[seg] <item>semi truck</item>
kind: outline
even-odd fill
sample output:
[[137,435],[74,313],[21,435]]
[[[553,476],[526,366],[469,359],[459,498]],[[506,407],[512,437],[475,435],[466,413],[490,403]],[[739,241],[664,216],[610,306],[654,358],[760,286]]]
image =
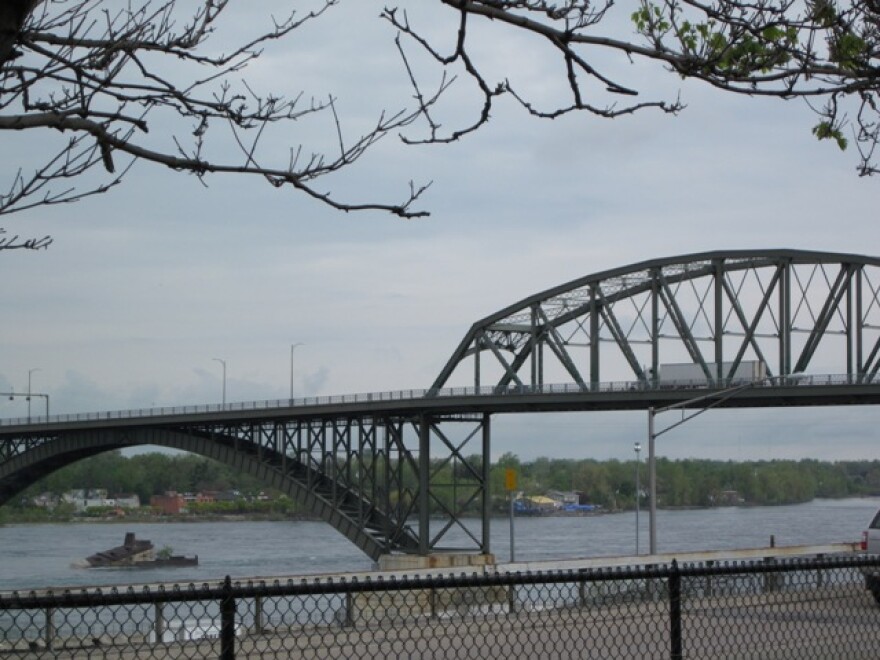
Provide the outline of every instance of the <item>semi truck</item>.
[[[659,385],[682,386],[696,386],[708,384],[707,377],[701,366],[695,363],[668,363],[659,365],[657,376],[657,381]],[[725,383],[735,384],[759,381],[767,377],[766,363],[759,360],[742,360],[737,366],[735,370],[731,373],[733,362],[721,362],[722,376]],[[707,366],[714,381],[717,374],[717,366],[715,362],[708,362]],[[652,377],[651,369],[648,378]]]

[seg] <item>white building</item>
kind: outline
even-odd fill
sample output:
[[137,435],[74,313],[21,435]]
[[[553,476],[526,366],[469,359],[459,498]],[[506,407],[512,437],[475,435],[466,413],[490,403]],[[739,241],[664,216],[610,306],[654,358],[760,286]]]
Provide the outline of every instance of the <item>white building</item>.
[[76,511],[81,512],[94,507],[129,508],[140,508],[140,502],[139,497],[135,494],[121,494],[114,497],[108,497],[107,489],[75,489],[65,493],[61,496],[63,501],[74,505]]

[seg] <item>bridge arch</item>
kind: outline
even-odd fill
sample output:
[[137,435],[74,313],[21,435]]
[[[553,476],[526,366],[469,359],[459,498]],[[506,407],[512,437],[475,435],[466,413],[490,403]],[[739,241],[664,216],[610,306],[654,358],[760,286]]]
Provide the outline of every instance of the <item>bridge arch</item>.
[[[295,458],[258,443],[215,432],[186,429],[144,428],[119,430],[93,430],[32,441],[31,446],[0,464],[0,506],[35,481],[69,464],[108,451],[141,445],[156,445],[194,453],[228,465],[255,477],[292,498],[308,512],[330,524],[374,560],[394,550],[416,551],[418,540],[385,516],[374,504],[321,471],[305,465]],[[388,530],[395,530],[388,538]]]
[[[648,261],[591,275],[526,298],[474,323],[429,390],[175,409],[126,411],[10,421],[0,427],[0,504],[44,474],[87,456],[122,447],[150,444],[186,450],[235,466],[271,484],[338,529],[373,559],[389,552],[419,553],[477,550],[489,555],[490,416],[496,413],[574,410],[635,410],[687,402],[695,393],[720,392],[731,385],[725,382],[745,360],[763,364],[768,375],[841,374],[846,378],[803,380],[789,377],[736,396],[734,405],[847,405],[880,403],[880,258],[791,250],[752,250],[693,254]],[[683,388],[657,387],[660,368],[679,361],[698,369],[704,378]],[[463,389],[450,381],[463,375],[472,379]],[[467,447],[480,446],[473,461]],[[478,511],[480,526],[469,526]]]
[[811,372],[845,374],[857,382],[874,382],[880,366],[880,258],[836,253],[782,249],[715,251],[650,260],[589,275],[530,296],[474,323],[434,381],[431,392],[460,383],[503,391],[513,387],[538,389],[549,383],[574,383],[586,391],[608,380],[655,382],[665,363],[690,363],[711,382],[729,377],[745,362],[762,362],[771,377]]

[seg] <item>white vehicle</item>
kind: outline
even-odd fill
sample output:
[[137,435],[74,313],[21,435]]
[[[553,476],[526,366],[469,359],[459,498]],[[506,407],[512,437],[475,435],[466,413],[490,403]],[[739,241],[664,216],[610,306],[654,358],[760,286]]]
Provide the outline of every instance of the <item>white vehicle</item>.
[[[661,387],[667,386],[678,387],[691,387],[706,386],[709,381],[700,364],[691,363],[667,363],[659,365],[657,375],[657,381]],[[753,360],[743,360],[738,364],[736,369],[731,373],[733,362],[721,362],[723,377],[732,384],[742,384],[759,381],[768,377],[765,362]],[[714,377],[717,372],[717,364],[710,361],[707,365],[710,373]],[[649,379],[653,376],[649,368]]]
[[[874,517],[867,530],[863,531],[861,549],[868,554],[880,555],[880,510]],[[871,592],[875,600],[880,605],[880,572],[875,568],[864,568],[863,570],[867,589]]]

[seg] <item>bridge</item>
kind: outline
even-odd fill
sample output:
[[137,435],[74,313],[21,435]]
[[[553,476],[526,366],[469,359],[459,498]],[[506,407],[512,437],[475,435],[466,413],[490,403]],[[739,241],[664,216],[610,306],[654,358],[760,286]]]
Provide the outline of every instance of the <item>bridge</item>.
[[504,413],[652,409],[666,407],[864,405],[880,403],[880,259],[856,255],[790,250],[705,252],[649,261],[590,275],[521,300],[473,324],[430,387],[425,389],[301,399],[0,419],[0,505],[35,481],[68,464],[108,450],[150,444],[193,452],[243,470],[293,498],[307,511],[327,521],[373,559],[400,554],[422,556],[451,553],[489,554],[491,418]]

